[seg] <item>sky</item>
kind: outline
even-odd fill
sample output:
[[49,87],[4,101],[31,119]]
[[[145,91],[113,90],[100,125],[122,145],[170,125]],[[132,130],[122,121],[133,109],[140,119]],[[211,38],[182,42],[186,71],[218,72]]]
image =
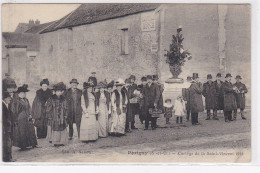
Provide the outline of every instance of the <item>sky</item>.
[[36,20],[37,19],[39,20],[41,24],[57,20],[63,17],[77,8],[80,4],[3,4],[2,7],[2,32],[13,32],[19,23],[28,23],[30,19]]

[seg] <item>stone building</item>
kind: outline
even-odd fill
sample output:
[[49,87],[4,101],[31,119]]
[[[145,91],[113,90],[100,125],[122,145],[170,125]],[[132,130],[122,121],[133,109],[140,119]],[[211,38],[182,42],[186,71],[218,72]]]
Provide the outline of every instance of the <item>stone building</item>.
[[202,82],[206,81],[206,75],[210,73],[214,76],[219,72],[224,76],[228,71],[234,76],[238,74],[242,76],[250,91],[251,75],[251,40],[250,5],[184,4],[82,4],[81,6],[59,20],[54,22],[45,29],[40,32],[40,45],[38,55],[35,60],[38,64],[35,74],[39,76],[39,80],[45,77],[49,78],[51,82],[55,82],[62,81],[68,84],[72,78],[77,78],[81,84],[86,81],[92,71],[96,71],[98,80],[124,78],[132,74],[136,75],[139,80],[141,76],[152,74],[158,74],[162,82],[168,79],[171,75],[168,64],[166,64],[165,49],[169,49],[172,37],[179,25],[183,26],[184,48],[189,50],[192,55],[193,59],[186,62],[182,70],[180,77],[185,78],[194,72],[198,72]]

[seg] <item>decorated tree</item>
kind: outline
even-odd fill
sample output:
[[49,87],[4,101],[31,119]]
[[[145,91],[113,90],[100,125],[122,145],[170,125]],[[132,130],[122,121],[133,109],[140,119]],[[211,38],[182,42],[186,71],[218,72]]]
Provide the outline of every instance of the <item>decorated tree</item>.
[[182,67],[187,58],[189,61],[192,57],[188,50],[184,50],[183,47],[183,41],[184,39],[181,32],[182,30],[181,25],[177,30],[177,34],[172,36],[172,43],[170,44],[169,51],[167,49],[166,52],[165,57],[167,58],[166,61],[167,64],[168,62],[170,69],[171,74],[172,72],[173,79],[178,79],[178,77],[182,71]]

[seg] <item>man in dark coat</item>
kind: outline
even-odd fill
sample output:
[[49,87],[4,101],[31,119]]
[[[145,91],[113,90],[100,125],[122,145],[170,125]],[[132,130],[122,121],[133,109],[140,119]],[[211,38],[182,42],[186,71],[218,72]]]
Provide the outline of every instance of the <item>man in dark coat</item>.
[[12,98],[13,96],[13,95],[17,88],[17,86],[14,80],[15,79],[10,78],[10,77],[9,73],[7,73],[5,74],[6,78],[2,80],[2,90],[3,92],[7,91],[11,96]]
[[221,81],[221,73],[218,73],[216,76],[216,81],[214,81],[214,84],[216,89],[217,105],[217,110],[222,110],[224,109],[224,105],[223,101],[224,103],[223,93],[221,91],[221,87],[223,83],[223,81]]
[[[189,88],[183,88],[182,90],[182,94],[183,98],[186,103],[186,110],[187,112],[186,117],[187,121],[189,121],[191,112],[190,111],[190,93]],[[189,75],[187,78],[187,82],[191,83],[190,82],[192,81],[192,79]]]
[[138,129],[135,126],[135,115],[139,114],[139,104],[137,103],[132,102],[132,100],[136,99],[136,97],[134,93],[137,88],[137,84],[135,84],[135,81],[136,79],[134,75],[131,75],[129,79],[128,92],[127,90],[128,103],[128,107],[127,112],[126,131],[129,131],[129,123],[131,123],[131,129],[133,130]]
[[164,88],[163,84],[162,84],[158,81],[159,79],[158,75],[153,75],[153,83],[154,83],[158,86],[160,93],[160,95],[158,105],[158,109],[162,110],[163,111],[164,111],[163,100],[163,94]]
[[12,132],[13,125],[13,121],[11,116],[11,112],[8,105],[10,104],[11,98],[8,92],[6,91],[2,93],[3,100],[2,101],[2,144],[3,162],[9,162],[13,161],[12,158],[12,136],[13,130]]
[[200,123],[198,121],[198,114],[199,112],[203,112],[204,108],[203,105],[202,96],[203,88],[202,84],[198,81],[199,75],[198,77],[198,73],[193,73],[193,80],[189,89],[190,93],[190,107],[191,111],[192,125],[199,125]]
[[213,118],[214,120],[218,120],[217,115],[217,102],[216,91],[216,87],[215,82],[214,84],[212,80],[212,76],[213,75],[209,74],[207,76],[207,82],[203,84],[203,95],[205,98],[206,108],[207,112],[207,116],[206,120],[210,120],[210,111],[213,110]]
[[36,91],[36,96],[33,102],[32,107],[32,116],[35,121],[34,122],[34,126],[36,127],[37,131],[37,136],[39,139],[42,138],[46,138],[47,134],[47,126],[46,107],[46,103],[48,99],[52,96],[52,91],[48,88],[49,84],[49,83],[48,79],[43,79],[40,83],[41,89],[40,89]]
[[139,101],[140,111],[139,118],[142,125],[145,120],[145,115],[146,113],[144,103],[144,90],[147,83],[147,79],[146,77],[142,77],[141,80],[142,84],[137,87],[139,88],[141,93],[141,97]]
[[89,77],[88,82],[89,82],[93,84],[95,88],[97,85],[97,80],[95,76],[96,74],[96,72],[92,72],[91,74],[93,74]]
[[66,93],[66,99],[68,106],[68,111],[69,113],[67,119],[69,126],[69,139],[71,140],[73,136],[73,124],[76,123],[78,135],[78,139],[80,136],[80,127],[82,115],[81,100],[82,92],[81,90],[77,88],[79,83],[78,83],[77,79],[72,79],[70,82],[71,86]]
[[232,116],[232,111],[236,109],[237,109],[237,107],[235,97],[234,95],[236,90],[236,87],[233,86],[231,82],[231,79],[232,77],[230,73],[227,73],[225,77],[226,80],[225,81],[222,85],[221,89],[223,93],[224,97],[224,110],[225,122],[228,122],[233,121]]
[[161,92],[156,84],[152,82],[152,77],[153,76],[149,75],[147,77],[147,83],[144,89],[144,102],[146,113],[145,126],[145,130],[148,130],[149,125],[149,121],[151,121],[151,126],[153,130],[156,129],[156,124],[157,118],[152,117],[150,113],[149,114],[149,109],[154,109],[158,107],[158,105],[160,97]]
[[[235,79],[236,79],[236,83],[234,85],[237,89],[235,93],[236,102],[237,104],[237,108],[238,108],[240,109],[241,117],[243,120],[246,120],[245,115],[244,117],[245,101],[245,93],[249,92],[248,91],[246,87],[246,85],[241,82],[242,78],[240,75],[237,75]],[[235,109],[234,111],[234,115],[233,120],[236,120],[237,114],[237,109]]]

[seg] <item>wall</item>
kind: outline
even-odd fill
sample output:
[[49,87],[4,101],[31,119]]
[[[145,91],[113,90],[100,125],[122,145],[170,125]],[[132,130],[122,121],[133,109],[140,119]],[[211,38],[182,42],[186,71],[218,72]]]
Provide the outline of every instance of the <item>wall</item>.
[[[219,70],[218,47],[218,16],[217,5],[213,5],[185,4],[177,4],[173,5],[167,5],[165,8],[164,20],[162,24],[164,29],[163,37],[161,41],[161,51],[165,50],[163,49],[169,50],[169,46],[171,42],[172,36],[176,34],[176,30],[180,24],[184,30],[182,31],[184,39],[183,43],[184,49],[188,49],[192,55],[192,59],[186,62],[182,69],[182,73],[179,77],[186,79],[187,75],[191,76],[193,72],[194,73],[199,73],[200,78],[202,82],[204,82],[207,74],[211,73],[214,77]],[[171,77],[168,64],[165,63],[166,58],[162,56],[160,57],[161,65],[161,72],[160,76],[162,81],[164,81]]]
[[[141,13],[119,18],[76,27],[73,27],[72,31],[69,29],[63,29],[53,32],[42,34],[40,41],[41,43],[40,52],[37,58],[41,67],[39,74],[43,77],[47,77],[53,82],[63,81],[68,84],[72,78],[76,78],[81,82],[86,81],[92,71],[96,71],[98,80],[102,80],[106,79],[110,80],[120,78],[118,77],[125,79],[134,73],[139,80],[143,75],[156,74],[157,54],[151,52],[151,43],[156,42],[158,38],[155,31],[141,32]],[[123,28],[128,28],[129,36],[129,55],[121,55],[121,36]],[[73,44],[68,44],[70,40],[73,40]],[[158,26],[158,21],[156,21],[156,26]],[[155,19],[158,20],[158,15]]]

